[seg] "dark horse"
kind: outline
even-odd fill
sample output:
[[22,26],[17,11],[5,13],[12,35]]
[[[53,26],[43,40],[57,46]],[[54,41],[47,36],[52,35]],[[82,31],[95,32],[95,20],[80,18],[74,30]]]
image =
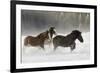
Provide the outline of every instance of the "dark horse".
[[48,36],[49,31],[48,30],[46,31],[42,33],[41,33],[35,37],[33,36],[27,36],[24,40],[24,44],[25,46],[29,45],[34,46],[39,46],[44,49],[44,44],[45,40],[49,39],[49,34]]
[[59,35],[53,38],[53,42],[54,48],[55,51],[58,46],[66,47],[70,47],[72,52],[75,48],[76,46],[75,40],[77,39],[81,42],[83,42],[83,39],[80,31],[76,30],[72,31],[71,33],[66,36]]

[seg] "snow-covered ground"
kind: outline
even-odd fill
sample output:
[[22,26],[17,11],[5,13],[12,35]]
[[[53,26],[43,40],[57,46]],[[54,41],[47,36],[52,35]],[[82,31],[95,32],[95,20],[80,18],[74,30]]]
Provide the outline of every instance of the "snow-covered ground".
[[71,52],[69,47],[64,47],[66,48],[62,47],[58,47],[56,51],[53,50],[53,44],[52,43],[50,44],[46,44],[45,46],[45,50],[44,50],[37,46],[38,47],[25,46],[23,45],[24,39],[26,36],[22,36],[22,63],[26,63],[37,62],[50,62],[54,61],[52,62],[57,61],[66,61],[81,60],[86,60],[90,58],[90,34],[91,33],[87,32],[82,34],[84,41],[85,42],[81,43],[77,40],[76,41],[76,49],[72,52]]

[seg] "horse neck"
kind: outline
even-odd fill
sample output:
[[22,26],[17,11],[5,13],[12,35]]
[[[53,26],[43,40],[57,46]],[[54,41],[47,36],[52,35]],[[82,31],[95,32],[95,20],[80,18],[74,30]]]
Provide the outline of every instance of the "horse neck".
[[41,35],[36,38],[40,39],[41,41],[45,41],[43,40],[48,39]]
[[65,37],[71,37],[69,38],[74,40],[74,42],[77,38],[77,36],[75,34],[71,33]]
[[40,37],[41,36],[41,32],[40,34],[35,37]]

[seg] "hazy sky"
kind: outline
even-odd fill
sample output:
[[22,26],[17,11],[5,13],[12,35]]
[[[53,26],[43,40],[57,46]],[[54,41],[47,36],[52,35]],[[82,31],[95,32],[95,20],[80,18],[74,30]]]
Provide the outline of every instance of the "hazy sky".
[[61,12],[49,11],[45,11],[29,10],[21,10],[21,21],[22,35],[26,35],[39,33],[45,31],[51,27],[49,26],[54,26],[56,29],[58,33],[65,33],[73,31],[71,30],[79,29],[81,31],[85,31],[89,32],[90,28],[90,14],[88,13],[70,12]]

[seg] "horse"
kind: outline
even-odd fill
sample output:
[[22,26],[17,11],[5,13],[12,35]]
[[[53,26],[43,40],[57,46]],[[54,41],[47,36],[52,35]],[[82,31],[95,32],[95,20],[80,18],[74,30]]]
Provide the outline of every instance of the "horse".
[[45,40],[48,40],[49,38],[49,34],[48,36],[49,31],[48,30],[46,31],[41,33],[35,37],[33,36],[27,36],[24,40],[24,45],[27,46],[29,45],[34,46],[39,46],[44,49],[44,44]]
[[81,33],[83,33],[78,30],[74,30],[69,34],[65,36],[59,35],[58,35],[55,37],[53,39],[54,50],[56,50],[58,46],[65,47],[70,47],[71,51],[73,51],[76,47],[76,45],[75,40],[78,39],[82,44],[84,42],[83,38],[81,34]]

